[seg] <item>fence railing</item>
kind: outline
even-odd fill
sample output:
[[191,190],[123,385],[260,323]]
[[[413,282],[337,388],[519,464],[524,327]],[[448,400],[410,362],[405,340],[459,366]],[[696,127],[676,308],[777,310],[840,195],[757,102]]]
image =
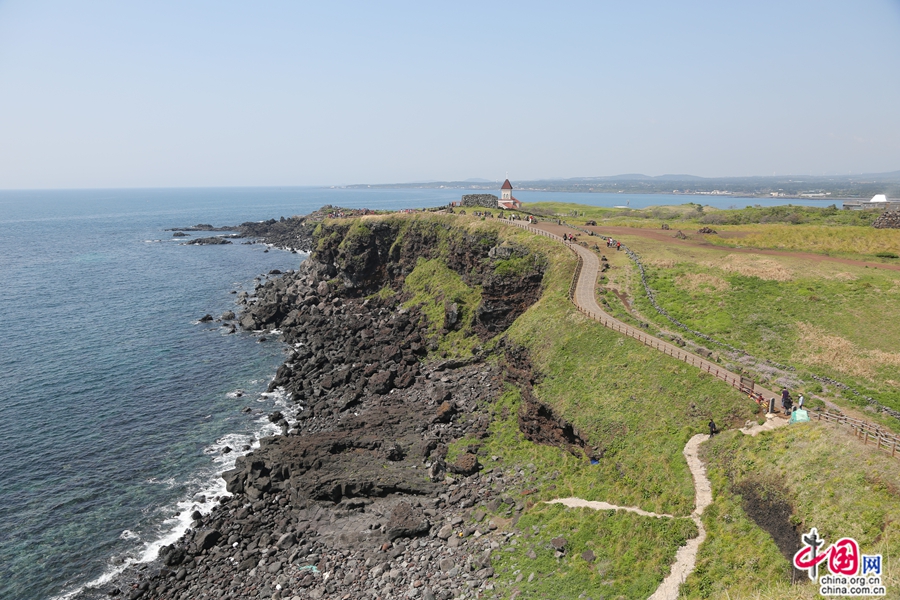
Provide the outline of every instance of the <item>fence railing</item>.
[[[605,327],[639,341],[665,354],[698,368],[702,372],[722,380],[732,387],[748,395],[762,407],[766,405],[764,397],[739,376],[691,353],[651,335],[646,334],[602,312],[598,313],[587,309],[578,304],[575,293],[584,263],[584,258],[571,244],[560,236],[524,223],[512,223],[535,234],[551,238],[563,243],[574,253],[578,260],[569,290],[569,298],[579,311]],[[814,420],[835,423],[848,426],[865,445],[872,444],[879,450],[890,452],[891,456],[900,457],[900,436],[868,421],[826,411],[813,411],[810,416]]]
[[569,291],[569,298],[580,312],[610,329],[639,341],[667,355],[687,363],[721,380],[744,393],[751,394],[754,390],[746,386],[742,381],[740,376],[720,367],[693,354],[682,350],[653,336],[648,335],[602,312],[598,313],[580,306],[576,301],[575,294],[577,283],[584,265],[584,260],[577,250],[560,236],[533,227],[527,224],[513,223],[531,232],[556,239],[562,242],[577,255],[578,262]]
[[[569,290],[569,298],[580,312],[608,328],[639,341],[667,355],[687,363],[747,394],[764,408],[766,399],[748,384],[747,380],[702,358],[640,331],[602,312],[595,312],[580,306],[576,300],[575,293],[584,263],[584,259],[574,247],[560,236],[538,229],[527,224],[512,222],[516,225],[533,233],[554,239],[563,243],[577,255],[578,262]],[[818,421],[823,420],[848,426],[865,445],[874,444],[877,449],[889,452],[891,456],[900,457],[900,436],[870,422],[825,411],[812,411],[811,418]]]
[[891,456],[900,456],[898,452],[900,448],[900,436],[893,433],[870,422],[826,411],[819,411],[812,413],[811,418],[818,421],[824,420],[849,427],[853,431],[857,438],[862,440],[865,446],[871,443],[878,449],[890,452]]

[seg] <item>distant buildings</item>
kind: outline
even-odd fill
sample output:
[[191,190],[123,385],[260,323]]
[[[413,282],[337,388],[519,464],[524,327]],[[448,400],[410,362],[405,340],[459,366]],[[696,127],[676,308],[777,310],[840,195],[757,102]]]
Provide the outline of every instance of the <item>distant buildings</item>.
[[501,197],[499,198],[492,194],[467,194],[462,196],[460,205],[464,207],[498,208],[508,210],[521,210],[521,202],[512,196],[512,185],[507,178],[501,187]]
[[889,200],[885,194],[878,194],[868,201],[844,201],[843,208],[847,210],[860,210],[865,209],[884,210],[896,210],[900,209],[900,200]]

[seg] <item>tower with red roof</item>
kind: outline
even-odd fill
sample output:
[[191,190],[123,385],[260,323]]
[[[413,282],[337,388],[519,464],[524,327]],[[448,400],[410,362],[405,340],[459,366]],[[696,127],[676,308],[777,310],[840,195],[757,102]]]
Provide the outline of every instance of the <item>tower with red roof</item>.
[[508,178],[507,178],[501,187],[501,197],[498,201],[498,207],[502,209],[512,209],[521,210],[521,202],[512,196],[512,190],[513,188]]

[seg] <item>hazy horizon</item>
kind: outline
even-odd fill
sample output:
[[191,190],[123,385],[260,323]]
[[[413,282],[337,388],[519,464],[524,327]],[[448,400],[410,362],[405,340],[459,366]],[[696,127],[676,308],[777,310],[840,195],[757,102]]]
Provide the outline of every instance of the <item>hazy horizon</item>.
[[93,0],[72,4],[56,0],[0,0],[0,189],[36,189],[335,186],[476,179],[526,181],[638,174],[688,174],[707,178],[846,175],[900,170],[900,79],[900,9],[898,0],[761,2],[675,4],[650,1],[624,6],[579,2],[553,7],[516,3],[432,5],[403,2],[303,4],[279,1],[251,7],[237,2],[114,2]]

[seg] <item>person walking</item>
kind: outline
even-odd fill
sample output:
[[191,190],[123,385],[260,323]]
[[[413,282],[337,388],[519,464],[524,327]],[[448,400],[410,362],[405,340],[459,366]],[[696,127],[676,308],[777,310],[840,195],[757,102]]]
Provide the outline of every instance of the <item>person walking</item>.
[[804,398],[803,394],[800,394],[798,400],[798,409],[802,410],[805,398]]
[[718,431],[716,425],[712,419],[711,418],[708,424],[709,430],[709,436],[710,440],[712,438],[714,434],[718,433]]

